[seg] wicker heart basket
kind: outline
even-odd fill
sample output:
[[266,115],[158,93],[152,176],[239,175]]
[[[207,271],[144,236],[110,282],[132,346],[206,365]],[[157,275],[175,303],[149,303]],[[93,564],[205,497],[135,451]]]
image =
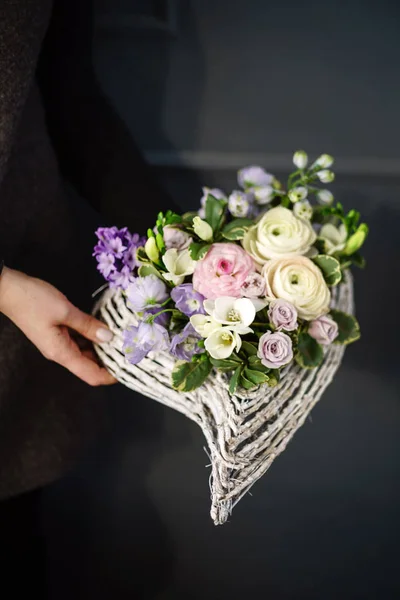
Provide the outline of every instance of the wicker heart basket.
[[[175,359],[167,353],[150,354],[137,365],[129,364],[122,351],[122,330],[136,323],[135,315],[127,305],[125,297],[120,290],[107,289],[95,306],[94,313],[108,325],[115,335],[112,342],[96,346],[96,350],[102,362],[118,381],[129,388],[179,411],[195,422],[201,427],[210,450],[212,472],[211,477],[211,517],[216,525],[227,521],[234,507],[250,488],[267,470],[275,459],[284,449],[331,381],[341,362],[345,346],[333,344],[327,348],[322,364],[316,369],[303,369],[293,363],[283,371],[280,383],[273,388],[262,386],[250,392],[241,389],[233,396],[228,393],[228,380],[225,374],[215,371],[201,387],[191,393],[184,393],[174,390],[171,384],[171,373]],[[332,308],[353,314],[353,284],[351,274],[347,271],[345,279],[332,293]]]

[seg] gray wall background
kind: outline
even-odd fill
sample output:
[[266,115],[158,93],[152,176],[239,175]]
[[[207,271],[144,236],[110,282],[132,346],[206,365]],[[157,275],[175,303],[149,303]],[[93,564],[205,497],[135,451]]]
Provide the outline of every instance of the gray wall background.
[[[232,1],[199,0],[152,2],[125,0],[97,0],[97,38],[95,48],[97,69],[101,83],[151,162],[163,166],[185,165],[200,168],[233,168],[251,162],[261,162],[270,169],[286,168],[287,160],[294,149],[302,146],[311,153],[329,152],[338,157],[337,170],[348,173],[400,174],[399,125],[400,87],[399,83],[400,45],[398,41],[400,18],[400,3],[388,0],[338,0],[334,2],[282,0],[278,2],[266,0]],[[159,27],[160,14],[169,21],[166,28]]]

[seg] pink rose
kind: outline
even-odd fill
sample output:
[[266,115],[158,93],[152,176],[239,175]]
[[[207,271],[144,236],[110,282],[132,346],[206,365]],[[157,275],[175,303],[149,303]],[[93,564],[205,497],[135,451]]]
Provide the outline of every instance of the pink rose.
[[322,345],[328,345],[334,341],[338,334],[338,325],[332,318],[327,315],[324,315],[312,321],[309,327],[308,331],[309,335]]
[[254,271],[254,264],[252,258],[238,245],[231,243],[215,243],[211,247],[205,257],[197,263],[193,277],[193,288],[208,299],[215,299],[222,296],[242,297],[242,286],[249,274]]

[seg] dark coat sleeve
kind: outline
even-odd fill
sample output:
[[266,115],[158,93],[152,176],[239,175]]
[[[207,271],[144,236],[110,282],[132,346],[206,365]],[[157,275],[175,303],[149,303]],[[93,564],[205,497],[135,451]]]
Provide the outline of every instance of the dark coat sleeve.
[[65,178],[70,181],[80,194],[109,218],[129,218],[130,222],[121,223],[139,231],[146,231],[160,210],[174,209],[172,200],[158,183],[156,174],[143,158],[127,127],[103,92],[96,78],[92,55],[93,35],[93,18],[91,2],[87,0],[56,0],[39,62],[38,77],[53,145],[57,154],[61,170]]

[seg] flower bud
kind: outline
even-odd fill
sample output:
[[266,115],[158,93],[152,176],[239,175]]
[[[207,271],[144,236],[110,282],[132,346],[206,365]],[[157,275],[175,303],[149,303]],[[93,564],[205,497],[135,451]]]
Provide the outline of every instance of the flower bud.
[[323,190],[319,190],[316,195],[317,200],[319,204],[324,205],[329,205],[333,203],[334,197],[332,193],[328,190],[324,189]]
[[311,205],[309,201],[305,200],[295,203],[293,208],[293,212],[296,217],[299,218],[306,220],[311,220],[313,214],[313,210]]
[[296,202],[304,200],[307,196],[308,192],[307,188],[303,186],[299,186],[292,189],[288,192],[288,196],[292,203],[296,203]]
[[196,235],[202,240],[207,242],[212,240],[213,236],[213,231],[211,227],[207,222],[202,220],[199,216],[195,216],[193,220],[193,228]]
[[358,227],[356,232],[352,235],[349,238],[344,249],[344,254],[348,255],[352,255],[360,249],[364,242],[368,233],[368,226],[364,223]]
[[324,183],[329,183],[333,181],[335,177],[335,174],[331,171],[327,169],[324,169],[316,173],[317,176],[320,181]]
[[154,262],[158,262],[160,254],[157,245],[155,237],[149,237],[145,245],[145,251],[149,259]]
[[317,167],[317,166],[323,169],[327,169],[327,168],[331,167],[334,162],[334,158],[330,155],[326,154],[322,154],[322,155],[318,157],[316,161],[314,162],[313,167]]
[[294,153],[293,158],[293,162],[295,166],[299,169],[304,169],[307,165],[308,161],[308,157],[306,152],[302,150],[299,150]]

